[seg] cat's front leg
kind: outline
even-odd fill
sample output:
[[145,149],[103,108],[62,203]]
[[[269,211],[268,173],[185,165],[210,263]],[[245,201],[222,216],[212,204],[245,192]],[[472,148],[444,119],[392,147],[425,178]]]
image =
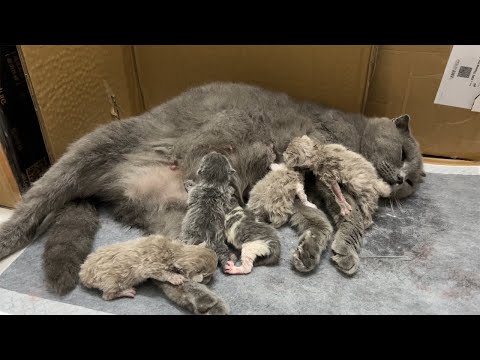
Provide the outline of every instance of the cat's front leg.
[[154,280],[155,284],[164,292],[165,296],[178,306],[198,315],[225,315],[229,314],[230,310],[229,306],[219,297],[203,284],[188,280],[181,285],[173,285],[167,282],[161,282]]
[[348,218],[340,218],[338,215],[334,216],[338,221],[337,228],[331,248],[332,252],[331,260],[333,261],[337,269],[348,275],[352,275],[356,273],[359,267],[360,262],[359,253],[360,253],[363,241],[364,230],[364,221],[362,213],[359,207],[350,195],[346,193],[346,201],[353,204],[351,213]]

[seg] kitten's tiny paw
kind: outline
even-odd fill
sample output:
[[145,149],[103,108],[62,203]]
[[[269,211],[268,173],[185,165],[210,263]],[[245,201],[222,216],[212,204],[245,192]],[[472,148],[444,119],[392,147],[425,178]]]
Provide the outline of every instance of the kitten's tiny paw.
[[235,267],[235,266],[234,262],[230,261],[228,261],[224,267],[224,272],[230,274],[231,274],[233,270]]
[[175,275],[171,275],[168,279],[168,282],[172,284],[173,285],[180,285],[184,283],[185,279],[186,278],[182,275],[178,274],[173,274]]

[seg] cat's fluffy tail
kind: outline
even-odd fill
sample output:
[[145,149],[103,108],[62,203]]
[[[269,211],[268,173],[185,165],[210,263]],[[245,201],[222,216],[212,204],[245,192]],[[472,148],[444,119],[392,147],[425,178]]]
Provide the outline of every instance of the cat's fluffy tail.
[[61,160],[55,164],[24,194],[22,202],[18,205],[10,219],[0,227],[0,259],[5,257],[29,244],[33,239],[37,229],[41,223],[48,214],[64,205],[71,197],[75,193],[76,187],[76,179],[77,175],[74,166],[66,166],[65,161]]
[[47,283],[51,289],[62,295],[74,289],[79,280],[79,274],[81,265],[91,250],[95,235],[99,226],[98,215],[95,207],[86,200],[68,202],[63,208],[56,212],[55,216],[55,220],[47,232],[47,239],[44,251],[44,267]]

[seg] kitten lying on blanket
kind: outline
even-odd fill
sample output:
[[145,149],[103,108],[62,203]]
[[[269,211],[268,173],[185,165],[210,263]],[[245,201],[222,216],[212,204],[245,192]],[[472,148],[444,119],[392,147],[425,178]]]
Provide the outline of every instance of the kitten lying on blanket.
[[150,236],[102,247],[88,256],[82,265],[79,274],[81,283],[88,288],[95,288],[103,290],[103,300],[110,300],[121,297],[135,297],[135,287],[149,278],[164,282],[168,282],[175,285],[180,285],[188,279],[197,282],[208,283],[217,267],[217,257],[215,252],[205,247],[205,244],[199,245],[190,245],[158,235]]
[[378,207],[378,197],[389,197],[391,190],[390,186],[379,177],[373,165],[360,154],[350,151],[342,145],[336,144],[329,144],[323,145],[316,142],[305,134],[304,136],[293,138],[283,155],[286,165],[292,168],[308,169],[334,193],[336,201],[340,208],[341,215],[345,216],[349,215],[352,209],[350,204],[345,199],[339,184],[343,185],[348,192],[355,198],[363,214],[365,229],[372,224],[372,217]]
[[235,266],[234,261],[228,261],[225,267],[225,273],[232,274],[249,274],[252,270],[253,266],[270,265],[274,265],[278,263],[280,256],[280,241],[276,230],[271,225],[258,221],[251,210],[236,206],[227,214],[225,222],[226,234],[227,242],[237,249],[241,250],[241,266]]
[[278,228],[286,223],[294,210],[293,204],[296,196],[300,199],[303,204],[313,208],[317,208],[314,204],[308,201],[304,189],[304,175],[289,168],[284,164],[278,164],[274,163],[270,165],[271,171],[254,185],[249,195],[248,207],[255,215],[258,219],[269,222],[276,228]]
[[[225,156],[215,152],[211,152],[202,158],[197,174],[198,180],[194,182],[188,180],[183,184],[188,192],[188,209],[182,223],[182,229],[180,237],[183,241],[189,244],[199,244],[206,241],[207,246],[216,252],[223,271],[228,260],[230,260],[230,253],[226,243],[225,232],[225,214],[228,212],[232,195],[232,179],[235,172],[229,161]],[[237,194],[238,198],[242,198],[242,194]]]

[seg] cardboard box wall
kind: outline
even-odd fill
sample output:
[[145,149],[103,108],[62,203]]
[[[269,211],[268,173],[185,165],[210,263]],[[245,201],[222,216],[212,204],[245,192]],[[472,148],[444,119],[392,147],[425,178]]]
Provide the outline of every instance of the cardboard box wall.
[[361,46],[20,46],[25,68],[30,80],[31,90],[36,102],[44,137],[52,161],[58,160],[69,144],[101,124],[112,120],[112,105],[108,98],[104,83],[108,84],[120,108],[121,117],[125,118],[151,108],[177,95],[190,87],[213,81],[242,81],[261,85],[271,89],[284,91],[296,97],[320,101],[347,111],[362,111],[365,103],[370,73],[375,56],[375,46]]
[[[118,114],[123,118],[143,112],[177,95],[190,87],[213,81],[238,81],[257,84],[273,90],[284,91],[295,97],[317,101],[346,111],[361,112],[364,108],[376,51],[376,46],[359,46],[18,46],[19,51],[51,163],[59,159],[69,144],[100,125],[116,119]],[[0,157],[0,205],[11,206],[20,198],[19,190],[11,176],[11,171],[5,157]]]
[[454,107],[433,104],[451,51],[452,46],[400,46],[380,46],[378,53],[373,77],[370,87],[365,111],[368,116],[387,116],[392,117],[407,113],[412,116],[412,130],[421,147],[423,154],[456,159],[480,160],[480,113]]

